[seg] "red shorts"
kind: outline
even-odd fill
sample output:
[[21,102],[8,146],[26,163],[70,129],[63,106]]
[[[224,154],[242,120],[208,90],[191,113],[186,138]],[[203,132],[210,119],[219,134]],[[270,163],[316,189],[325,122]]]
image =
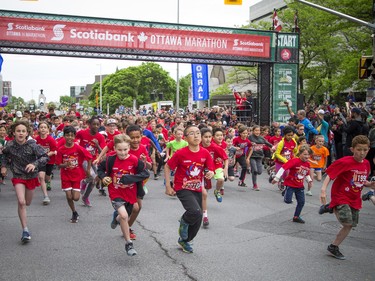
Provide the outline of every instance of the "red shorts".
[[36,187],[40,186],[40,184],[38,178],[28,179],[26,179],[12,178],[12,183],[15,187],[16,184],[21,184],[25,185],[26,188],[30,190],[34,190]]
[[80,190],[80,182],[72,181],[62,180],[62,182],[61,186],[63,190],[69,190],[73,189],[76,190]]

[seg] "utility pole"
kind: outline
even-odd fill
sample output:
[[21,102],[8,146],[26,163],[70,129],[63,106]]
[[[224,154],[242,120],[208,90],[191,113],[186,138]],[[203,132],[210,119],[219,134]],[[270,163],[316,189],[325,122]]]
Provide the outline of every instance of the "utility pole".
[[[330,13],[340,17],[367,27],[371,29],[372,31],[372,56],[374,59],[375,55],[375,0],[373,0],[372,10],[373,18],[373,23],[370,23],[356,18],[337,11],[318,5],[304,0],[296,0],[296,1],[307,5],[316,8]],[[375,83],[375,76],[374,78],[372,74],[371,77],[371,88],[373,98],[375,95],[374,91]],[[373,63],[374,65],[374,60]]]

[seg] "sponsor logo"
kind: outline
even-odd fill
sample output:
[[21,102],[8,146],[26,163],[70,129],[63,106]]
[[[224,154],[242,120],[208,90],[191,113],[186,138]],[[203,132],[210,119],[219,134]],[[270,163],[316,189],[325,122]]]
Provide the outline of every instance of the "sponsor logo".
[[53,29],[54,37],[50,40],[56,41],[60,41],[64,38],[64,34],[63,29],[66,25],[60,24],[58,24],[54,26]]
[[292,56],[291,51],[287,49],[283,49],[282,51],[281,49],[281,59],[285,61],[289,60],[291,57]]
[[264,43],[262,42],[246,41],[241,41],[238,39],[234,39],[234,43],[233,46],[246,46],[259,47],[263,47],[264,45]]
[[8,27],[7,30],[9,31],[13,30],[13,27],[14,23],[8,23]]

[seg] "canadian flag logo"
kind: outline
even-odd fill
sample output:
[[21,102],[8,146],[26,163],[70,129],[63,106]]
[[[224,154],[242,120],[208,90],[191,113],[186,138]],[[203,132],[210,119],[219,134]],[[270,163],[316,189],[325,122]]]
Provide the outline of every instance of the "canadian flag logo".
[[280,22],[278,18],[276,9],[274,9],[273,18],[273,29],[278,32],[282,30],[281,22]]

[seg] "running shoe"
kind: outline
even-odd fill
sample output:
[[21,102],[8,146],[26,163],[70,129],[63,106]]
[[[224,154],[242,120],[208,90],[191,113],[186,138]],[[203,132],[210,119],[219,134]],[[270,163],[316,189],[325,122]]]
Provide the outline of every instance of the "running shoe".
[[31,239],[30,233],[27,231],[23,231],[21,239],[22,243],[24,243],[24,244],[29,242]]
[[181,216],[180,222],[179,231],[178,229],[179,235],[183,240],[187,240],[188,238],[188,232],[189,224],[188,224],[184,221],[182,217]]
[[243,181],[239,181],[238,186],[243,187],[247,187],[247,186]]
[[253,189],[255,191],[260,191],[259,186],[258,188],[257,184],[254,184]]
[[72,217],[70,221],[72,222],[70,223],[77,223],[79,219],[79,216],[77,212],[76,211],[72,213]]
[[331,214],[333,213],[333,209],[331,208],[329,208],[329,204],[324,204],[326,205],[321,205],[320,209],[319,207],[319,212],[317,212],[321,215],[325,213],[331,213]]
[[43,200],[43,205],[49,205],[50,204],[50,200],[48,196],[45,196]]
[[214,192],[214,194],[216,198],[217,202],[221,203],[222,201],[222,197],[220,193],[220,191],[215,189]]
[[293,217],[293,222],[304,224],[306,222],[300,217]]
[[372,191],[370,191],[362,195],[362,199],[363,201],[367,201],[370,200],[371,197],[374,196],[374,192]]
[[220,191],[220,193],[223,197],[224,195],[224,188],[221,188]]
[[306,194],[308,196],[312,196],[312,192],[311,191],[307,191]]
[[331,254],[334,257],[341,260],[345,260],[346,259],[344,255],[339,251],[339,247],[335,245],[331,244],[327,247],[327,249]]
[[128,256],[132,256],[137,255],[137,253],[133,246],[133,244],[131,241],[130,243],[126,243],[125,245],[125,249],[127,253]]
[[149,192],[147,187],[145,186],[147,185],[143,185],[143,189],[146,195],[147,193],[148,195],[148,191]]
[[99,190],[99,192],[102,196],[106,196],[107,195],[104,189],[104,188],[101,187]]
[[47,191],[50,191],[51,189],[51,182],[46,182]]
[[129,228],[130,234],[130,239],[132,240],[136,240],[137,237],[133,229]]
[[208,217],[203,217],[203,227],[208,227],[209,223]]
[[118,226],[119,223],[116,218],[117,218],[118,214],[117,210],[116,209],[113,213],[113,217],[111,223],[111,228],[114,229]]
[[182,240],[180,237],[178,240],[178,245],[182,248],[183,252],[188,253],[193,253],[193,249],[190,243]]
[[87,185],[87,183],[85,179],[82,179],[80,182],[80,193],[83,195],[85,192]]
[[159,178],[160,177],[156,174],[155,176],[154,174],[154,180],[158,180]]
[[268,180],[270,184],[271,183],[272,183],[273,180],[275,176],[275,173],[273,172],[271,172]]
[[88,207],[91,207],[92,206],[90,202],[89,198],[86,198],[82,197],[83,204]]

